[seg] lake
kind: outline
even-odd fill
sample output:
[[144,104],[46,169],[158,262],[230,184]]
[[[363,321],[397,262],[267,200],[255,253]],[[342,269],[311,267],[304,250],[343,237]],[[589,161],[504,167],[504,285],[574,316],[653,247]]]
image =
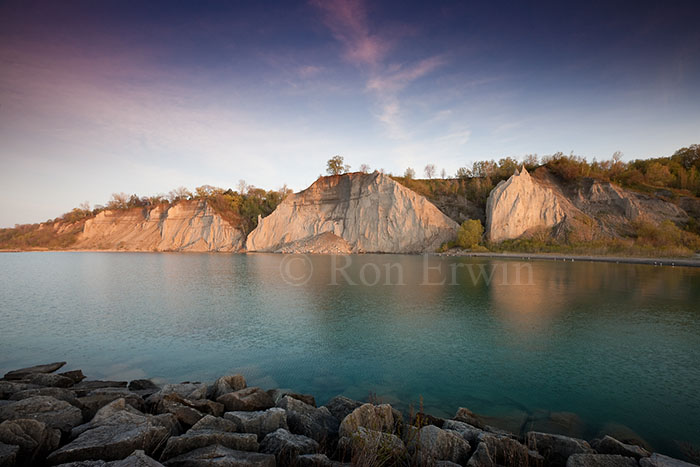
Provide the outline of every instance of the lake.
[[81,368],[90,379],[157,378],[160,382],[207,381],[231,372],[243,372],[250,385],[288,388],[315,395],[319,404],[338,394],[392,403],[404,411],[423,405],[426,412],[439,416],[452,416],[460,405],[489,417],[488,421],[510,429],[555,427],[590,439],[601,432],[632,433],[663,453],[679,454],[679,442],[700,443],[700,269],[604,263],[505,260],[401,255],[313,256],[67,252],[0,253],[0,372],[55,360],[69,361],[65,369]]

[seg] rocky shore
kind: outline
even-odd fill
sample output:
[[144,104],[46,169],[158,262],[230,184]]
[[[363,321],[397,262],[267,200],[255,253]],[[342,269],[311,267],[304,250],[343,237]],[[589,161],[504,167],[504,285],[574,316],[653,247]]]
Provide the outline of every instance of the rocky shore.
[[484,467],[489,466],[638,466],[642,467],[694,465],[607,437],[590,441],[540,432],[529,432],[519,436],[490,426],[466,408],[460,408],[452,419],[443,419],[420,413],[407,417],[387,404],[365,403],[338,396],[319,408],[313,396],[280,390],[247,386],[244,376],[239,374],[223,376],[210,384],[191,382],[159,386],[149,380],[119,381],[89,381],[80,370],[59,372],[65,361],[10,371],[0,381],[0,467],[32,465],[91,466],[342,466],[419,465]]

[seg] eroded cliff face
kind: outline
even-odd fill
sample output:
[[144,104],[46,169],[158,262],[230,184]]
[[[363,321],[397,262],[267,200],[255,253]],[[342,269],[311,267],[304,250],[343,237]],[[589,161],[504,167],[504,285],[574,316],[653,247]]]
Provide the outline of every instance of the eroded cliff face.
[[243,233],[227,222],[220,216],[204,201],[183,201],[171,206],[164,205],[151,208],[137,208],[123,211],[107,210],[86,221],[84,228],[72,248],[81,249],[140,251],[181,251],[204,252],[210,251],[231,252],[240,251],[245,243]]
[[565,185],[541,167],[532,176],[523,168],[508,179],[498,184],[489,195],[486,208],[486,237],[493,242],[517,238],[535,229],[553,227],[552,233],[556,239],[572,231],[580,241],[591,241],[597,238],[614,237],[630,231],[631,222],[638,220],[648,221],[657,224],[665,220],[681,223],[687,222],[688,214],[679,206],[654,195],[639,193],[627,190],[610,182],[587,178],[579,180],[574,184]]
[[485,232],[488,239],[493,242],[498,242],[508,239],[517,238],[529,230],[536,227],[552,227],[565,219],[566,211],[561,198],[557,196],[553,190],[540,184],[533,179],[524,167],[507,180],[500,182],[492,191],[487,199],[486,210],[486,225]]
[[313,252],[318,242],[313,239],[329,232],[337,238],[334,248],[355,253],[368,252],[409,253],[435,250],[443,243],[454,239],[458,225],[423,197],[396,182],[389,177],[376,172],[372,174],[354,173],[320,178],[306,190],[289,196],[276,209],[272,214],[260,220],[258,226],[249,234],[246,244],[248,251],[282,251]]

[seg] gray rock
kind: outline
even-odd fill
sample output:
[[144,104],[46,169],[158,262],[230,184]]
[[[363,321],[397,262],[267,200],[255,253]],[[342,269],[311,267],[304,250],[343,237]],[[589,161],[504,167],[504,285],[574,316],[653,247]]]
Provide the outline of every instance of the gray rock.
[[82,412],[85,419],[88,420],[92,418],[99,409],[116,400],[121,398],[125,399],[126,403],[142,412],[145,411],[146,406],[144,401],[139,395],[132,392],[125,388],[100,388],[89,392],[88,395],[78,398],[78,402],[82,405]]
[[15,465],[17,457],[19,450],[19,446],[15,445],[10,445],[0,442],[0,467],[11,467]]
[[224,418],[216,417],[210,415],[206,415],[195,424],[192,426],[191,431],[208,430],[226,432],[237,432],[238,428],[237,424]]
[[272,397],[275,404],[278,404],[282,398],[286,396],[303,402],[308,405],[316,407],[316,403],[315,399],[313,395],[301,394],[293,392],[288,390],[280,389],[271,389],[266,392]]
[[211,430],[190,430],[183,435],[169,438],[161,457],[161,461],[167,460],[182,455],[182,454],[196,449],[214,445],[219,445],[233,450],[250,451],[257,451],[259,446],[257,440],[257,436],[253,434],[223,432]]
[[67,377],[67,378],[71,379],[74,383],[75,384],[79,383],[85,379],[85,375],[83,374],[82,370],[78,369],[79,370],[73,370],[60,373],[59,372],[59,376]]
[[330,412],[326,407],[317,408],[303,402],[290,396],[285,396],[279,401],[278,406],[286,410],[289,429],[292,433],[299,434],[309,437],[329,447],[338,436],[340,422]]
[[442,418],[433,416],[429,414],[422,412],[418,412],[412,417],[411,424],[412,425],[420,428],[427,425],[433,425],[439,428],[443,428],[446,420]]
[[677,459],[662,455],[657,453],[653,453],[650,457],[641,458],[639,462],[640,467],[697,467],[696,465]]
[[147,422],[147,417],[143,413],[126,403],[125,399],[121,398],[106,405],[98,410],[93,418],[87,423],[75,427],[71,432],[71,437],[75,438],[84,432],[99,426],[114,425],[141,424]]
[[71,389],[75,392],[77,397],[82,397],[87,395],[93,391],[100,389],[113,388],[127,388],[127,382],[123,381],[111,381],[93,380],[91,381],[83,381],[74,385]]
[[407,451],[403,441],[396,436],[390,433],[381,432],[365,428],[360,426],[348,436],[341,437],[338,443],[338,451],[344,460],[351,459],[353,464],[362,465],[387,465],[400,464],[407,456]]
[[9,399],[15,394],[22,391],[39,388],[39,386],[23,382],[15,381],[4,381],[0,380],[0,399]]
[[476,446],[483,435],[487,434],[487,432],[471,425],[467,423],[454,420],[445,420],[442,428],[448,430],[454,431],[460,434],[465,440],[469,442],[471,446]]
[[11,371],[5,374],[4,377],[5,380],[20,380],[34,374],[45,373],[51,373],[59,369],[67,363],[65,362],[56,362],[54,363],[46,364],[29,367]]
[[208,389],[208,393],[207,397],[213,400],[215,400],[224,395],[229,393],[243,389],[247,387],[246,381],[243,375],[237,374],[224,376],[217,379],[212,386]]
[[37,420],[43,422],[48,426],[52,428],[57,428],[66,433],[70,432],[72,428],[82,423],[83,417],[80,410],[67,402],[59,400],[49,396],[36,396],[18,401],[12,404],[0,407],[0,420],[11,420],[28,418]]
[[393,432],[394,426],[394,418],[391,406],[387,404],[377,405],[377,406],[367,403],[357,408],[342,420],[339,429],[339,436],[344,437],[349,436],[356,431],[360,426],[371,430],[389,433]]
[[50,374],[38,373],[30,375],[25,379],[28,383],[33,384],[40,386],[47,387],[52,387],[65,388],[72,387],[74,383],[73,379],[55,374]]
[[213,445],[194,450],[168,460],[164,464],[169,467],[205,467],[209,466],[230,467],[275,467],[275,455],[242,451],[230,449],[219,445]]
[[619,455],[627,457],[632,457],[636,459],[650,456],[649,452],[640,446],[623,443],[610,436],[606,435],[602,440],[592,440],[591,445],[598,453],[603,454]]
[[226,411],[254,411],[265,410],[273,407],[274,403],[271,397],[264,391],[257,387],[251,387],[225,394],[217,398],[217,402],[224,404]]
[[454,417],[454,420],[460,421],[481,429],[485,429],[485,424],[483,420],[477,415],[472,412],[468,409],[461,406]]
[[594,454],[595,452],[586,441],[561,435],[550,434],[538,432],[528,432],[526,436],[528,447],[539,452],[545,459],[549,465],[558,466],[564,466],[569,456],[576,454]]
[[153,402],[157,402],[159,399],[168,394],[176,394],[184,399],[191,400],[198,400],[206,398],[207,390],[207,386],[202,383],[182,383],[178,384],[166,384],[156,393],[152,395],[149,399],[157,399]]
[[127,387],[129,390],[137,394],[143,398],[146,398],[159,391],[160,391],[160,387],[150,380],[144,379],[139,379],[130,381]]
[[46,423],[31,419],[17,419],[0,423],[0,442],[11,445],[15,445],[19,446],[19,451],[17,454],[17,462],[26,465],[31,465],[38,461],[43,460],[48,453],[58,448],[61,438],[61,434],[60,430],[47,427]]
[[63,463],[55,467],[109,467],[110,463],[102,460],[98,460],[94,461],[82,461]]
[[280,428],[288,429],[287,422],[287,414],[284,409],[275,407],[264,411],[255,411],[251,412],[241,411],[228,412],[223,415],[225,419],[235,423],[237,429],[236,431],[256,434],[260,440],[268,434],[273,432]]
[[120,460],[125,458],[136,450],[143,450],[150,455],[161,446],[169,436],[168,430],[149,421],[139,424],[114,425],[108,424],[91,429],[80,434],[76,439],[49,455],[46,459],[51,463],[55,464],[88,460]]
[[15,401],[37,396],[49,396],[59,400],[62,400],[71,404],[79,408],[82,408],[82,404],[78,401],[74,392],[69,389],[64,388],[46,387],[41,388],[28,389],[14,393],[10,399]]
[[545,458],[536,451],[528,449],[528,447],[511,438],[492,434],[485,434],[480,437],[480,441],[476,451],[472,457],[475,460],[469,464],[473,467],[479,466],[502,465],[524,465],[535,467],[544,465]]
[[329,459],[325,454],[306,454],[297,457],[293,463],[296,467],[350,467],[352,464],[347,464]]
[[568,459],[566,463],[566,467],[635,467],[638,465],[636,460],[634,458],[619,456],[621,455],[597,454],[573,454]]
[[339,420],[342,420],[353,411],[357,408],[364,404],[363,403],[346,397],[341,395],[335,397],[328,401],[325,405],[333,416]]
[[161,414],[169,413],[175,416],[175,417],[182,426],[187,427],[191,427],[206,415],[185,402],[187,401],[176,394],[166,394],[160,401],[154,409],[156,413]]
[[458,464],[463,464],[467,461],[471,447],[469,443],[463,437],[452,431],[441,429],[433,425],[427,425],[419,430],[417,445],[421,457],[426,464],[432,461],[444,460],[454,462]]
[[107,465],[110,467],[163,467],[163,465],[147,455],[143,450],[137,450],[123,460],[110,462]]
[[295,435],[284,429],[280,428],[274,432],[267,435],[260,444],[260,451],[266,453],[274,455],[280,465],[290,465],[296,457],[305,454],[317,453],[320,448],[319,444],[313,439],[300,435]]

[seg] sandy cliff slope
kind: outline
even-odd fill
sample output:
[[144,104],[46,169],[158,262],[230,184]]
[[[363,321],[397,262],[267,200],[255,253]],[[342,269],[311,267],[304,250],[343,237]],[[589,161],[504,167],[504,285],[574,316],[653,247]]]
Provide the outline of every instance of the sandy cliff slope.
[[339,249],[360,252],[410,253],[436,250],[443,242],[454,239],[458,225],[423,197],[401,185],[385,175],[375,172],[371,174],[355,173],[320,178],[306,190],[289,196],[276,209],[272,214],[260,220],[257,228],[249,234],[246,244],[248,251],[285,251],[312,252],[315,238],[325,233],[332,233],[337,237]]
[[244,244],[243,233],[224,220],[204,201],[183,201],[171,206],[164,205],[151,208],[137,208],[126,210],[107,210],[100,213],[95,217],[86,221],[84,228],[73,247],[77,249],[96,249],[138,251],[194,251],[199,252],[214,251],[233,252],[241,250]]

